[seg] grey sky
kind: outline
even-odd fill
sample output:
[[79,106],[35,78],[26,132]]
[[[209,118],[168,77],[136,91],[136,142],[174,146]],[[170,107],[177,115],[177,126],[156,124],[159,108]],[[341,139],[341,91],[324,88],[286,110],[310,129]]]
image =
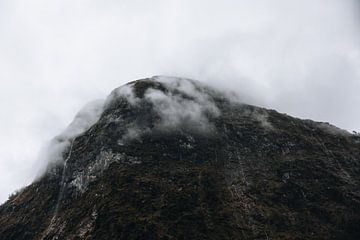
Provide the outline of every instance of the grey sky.
[[220,87],[235,90],[249,102],[265,106],[300,117],[330,122],[348,130],[360,130],[360,62],[359,7],[356,0],[233,0],[196,0],[160,0],[156,1],[134,0],[52,0],[0,0],[0,106],[1,110],[0,127],[0,202],[4,201],[11,192],[31,182],[37,171],[36,161],[39,151],[52,137],[59,133],[69,124],[76,113],[86,102],[105,97],[113,89],[130,80],[155,75],[174,75],[198,79]]

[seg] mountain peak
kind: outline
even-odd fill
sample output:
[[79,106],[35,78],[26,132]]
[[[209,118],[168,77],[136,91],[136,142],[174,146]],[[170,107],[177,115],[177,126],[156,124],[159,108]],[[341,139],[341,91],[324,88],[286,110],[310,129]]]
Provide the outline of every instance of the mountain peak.
[[229,95],[194,80],[172,77],[157,76],[134,81],[114,90],[106,100],[89,106],[79,113],[70,127],[54,141],[57,158],[49,166],[46,173],[32,184],[10,198],[0,209],[0,239],[245,239],[333,239],[358,239],[360,235],[357,224],[360,220],[359,204],[360,164],[360,138],[323,123],[298,119],[278,112],[241,103]]

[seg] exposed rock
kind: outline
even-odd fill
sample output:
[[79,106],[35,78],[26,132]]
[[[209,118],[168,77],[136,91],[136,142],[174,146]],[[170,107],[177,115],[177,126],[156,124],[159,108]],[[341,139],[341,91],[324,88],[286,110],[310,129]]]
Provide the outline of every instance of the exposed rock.
[[236,102],[223,94],[192,80],[160,77],[155,77],[132,82],[112,92],[106,102],[100,119],[83,133],[72,138],[72,144],[65,149],[63,155],[64,162],[52,165],[45,175],[0,206],[0,239],[223,239],[360,239],[360,137],[327,124],[294,118],[278,112]]

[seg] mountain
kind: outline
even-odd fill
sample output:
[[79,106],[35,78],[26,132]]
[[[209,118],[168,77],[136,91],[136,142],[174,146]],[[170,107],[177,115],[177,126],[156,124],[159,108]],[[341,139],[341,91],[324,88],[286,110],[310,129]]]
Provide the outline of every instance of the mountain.
[[59,159],[52,150],[46,171],[33,183],[12,196],[0,208],[0,239],[161,239],[349,239],[360,239],[360,137],[328,124],[295,118],[278,112],[241,103],[232,95],[218,91],[197,81],[167,77],[152,77],[131,82],[113,91],[100,108],[96,106],[96,114],[79,114],[77,119],[94,117],[84,125],[74,123],[68,132],[54,139],[53,148],[58,149]]

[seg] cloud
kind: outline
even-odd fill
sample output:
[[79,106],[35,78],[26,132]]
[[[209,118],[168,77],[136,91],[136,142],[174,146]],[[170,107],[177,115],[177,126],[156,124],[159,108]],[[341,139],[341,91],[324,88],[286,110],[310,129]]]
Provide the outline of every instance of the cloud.
[[105,100],[100,99],[88,103],[77,113],[74,119],[66,129],[62,133],[58,135],[47,144],[42,150],[39,157],[37,165],[39,169],[38,172],[37,177],[41,177],[46,171],[51,171],[55,165],[63,164],[66,157],[64,154],[71,144],[74,139],[78,136],[83,133],[87,130],[94,124],[98,121],[104,109],[104,104]]
[[[155,81],[163,82],[164,84],[171,91],[165,92],[154,89],[147,90],[145,94],[145,99],[153,104],[154,109],[161,116],[161,121],[158,128],[163,129],[172,129],[183,125],[204,132],[210,131],[212,127],[209,121],[208,117],[216,117],[220,115],[220,111],[213,101],[212,96],[207,93],[205,88],[201,88],[201,85],[186,79],[182,79],[166,77],[155,77]],[[180,93],[175,94],[174,89]]]
[[[146,125],[139,125],[136,121],[127,123],[126,132],[118,142],[119,145],[123,145],[127,141],[135,139],[140,141],[142,134],[150,132],[154,129],[162,131],[169,131],[183,127],[203,134],[212,132],[214,126],[210,123],[209,118],[217,118],[221,113],[214,101],[214,96],[221,93],[216,92],[209,87],[199,82],[193,80],[173,77],[161,76],[157,76],[141,81],[148,81],[159,87],[160,82],[161,88],[153,87],[147,88],[142,97],[135,96],[135,83],[128,84],[114,90],[107,99],[105,106],[110,107],[112,103],[119,99],[126,99],[129,104],[134,108],[141,107],[146,103],[150,103],[154,112],[159,118],[151,128]],[[111,119],[114,121],[121,121],[121,119]]]

